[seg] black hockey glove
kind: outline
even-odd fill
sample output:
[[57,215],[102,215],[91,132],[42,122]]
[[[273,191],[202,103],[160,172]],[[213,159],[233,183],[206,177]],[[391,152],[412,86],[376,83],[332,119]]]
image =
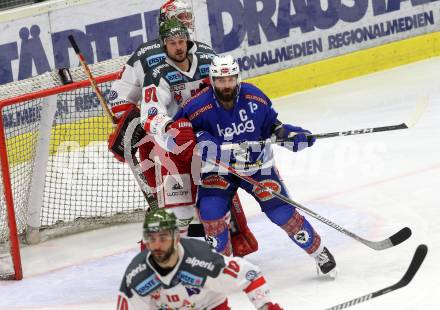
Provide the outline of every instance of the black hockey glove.
[[283,143],[283,146],[294,152],[300,151],[305,148],[313,145],[316,140],[313,136],[309,136],[311,132],[300,127],[293,126],[288,124],[283,124],[274,132],[277,139],[278,140],[286,141],[288,143]]
[[146,134],[139,121],[140,115],[139,108],[133,105],[127,109],[119,119],[116,127],[113,132],[109,135],[108,140],[108,148],[119,161],[124,162],[126,161],[124,154],[124,137],[126,132],[129,125],[132,121],[137,121],[138,123],[132,135],[131,140],[131,155],[134,156],[137,151],[137,147],[134,147]]

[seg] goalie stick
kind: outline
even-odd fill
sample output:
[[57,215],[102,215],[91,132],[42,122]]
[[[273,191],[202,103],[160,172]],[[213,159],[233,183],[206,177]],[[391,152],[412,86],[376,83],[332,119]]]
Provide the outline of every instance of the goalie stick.
[[422,244],[417,247],[411,262],[407,270],[401,279],[396,283],[392,285],[374,292],[358,297],[334,306],[326,309],[327,310],[335,310],[344,309],[358,304],[391,292],[395,290],[399,289],[409,284],[417,272],[424,260],[427,254],[428,249],[426,245]]
[[[418,121],[423,113],[428,102],[428,97],[422,97],[416,106],[415,110],[408,121],[400,124],[368,128],[350,130],[346,131],[331,132],[327,133],[306,135],[309,137],[313,137],[317,139],[330,138],[334,137],[364,134],[371,133],[388,131],[404,129],[408,129],[414,126]],[[286,140],[266,139],[268,140],[254,141],[248,141],[238,144],[226,144],[222,145],[221,150],[231,150],[240,148],[245,149],[254,146],[258,146],[263,147],[267,144],[279,144],[288,143],[292,141]]]
[[[108,116],[111,120],[113,124],[116,124],[117,120],[110,110],[102,93],[98,87],[96,82],[86,62],[84,57],[79,48],[73,36],[74,35],[69,35],[68,38],[75,52],[78,57],[80,62],[97,97],[102,107]],[[150,208],[158,208],[158,203],[157,199],[153,194],[147,184],[145,177],[142,172],[138,161],[136,156],[134,155],[130,158],[132,158],[132,163],[128,162],[129,167],[132,171],[136,181],[144,196],[148,203]]]
[[375,250],[383,250],[397,245],[408,239],[411,235],[411,231],[410,228],[406,227],[402,229],[388,238],[381,241],[373,241],[365,239],[347,230],[300,204],[268,187],[248,176],[241,174],[233,168],[223,162],[218,160],[214,161],[208,159],[207,161],[212,164],[226,169],[232,174],[256,187],[268,192],[282,201],[293,206],[314,218],[319,220],[324,223],[342,233],[349,236],[354,239]]

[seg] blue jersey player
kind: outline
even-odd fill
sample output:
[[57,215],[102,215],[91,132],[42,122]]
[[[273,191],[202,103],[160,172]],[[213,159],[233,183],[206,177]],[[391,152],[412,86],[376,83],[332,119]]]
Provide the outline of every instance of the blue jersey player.
[[[290,149],[295,152],[313,145],[314,139],[308,140],[306,134],[311,132],[299,127],[281,123],[277,118],[277,113],[273,108],[270,100],[259,88],[247,83],[241,83],[239,67],[233,56],[215,56],[210,67],[211,86],[186,102],[178,112],[174,119],[186,118],[192,123],[204,160],[208,156],[214,156],[258,181],[288,197],[288,192],[279,175],[273,161],[271,148],[268,144],[262,149],[238,150],[227,152],[221,150],[222,145],[247,141],[256,141],[274,136],[278,139],[289,141]],[[269,193],[253,186],[237,177],[220,170],[206,172],[206,168],[201,177],[201,185],[199,189],[199,197],[200,219],[216,250],[221,253],[229,253],[231,245],[228,227],[229,213],[231,206],[231,199],[240,186],[257,200],[262,210],[271,221],[283,229],[295,244],[314,257],[321,272],[334,276],[336,271],[336,263],[331,253],[323,244],[319,235],[303,215],[298,213],[294,207],[278,199]]]

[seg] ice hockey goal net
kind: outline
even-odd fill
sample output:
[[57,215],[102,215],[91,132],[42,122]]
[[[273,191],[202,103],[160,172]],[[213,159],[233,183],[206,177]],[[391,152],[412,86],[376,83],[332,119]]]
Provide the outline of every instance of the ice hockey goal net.
[[[115,223],[141,221],[146,204],[128,167],[116,161],[108,151],[106,145],[107,137],[112,128],[111,122],[105,115],[81,67],[70,69],[74,83],[63,85],[57,70],[29,79],[0,86],[0,152],[1,156],[0,217],[0,278],[22,279],[19,244],[33,243],[55,236],[92,229]],[[90,66],[93,74],[106,98],[112,84],[127,58],[122,57]]]

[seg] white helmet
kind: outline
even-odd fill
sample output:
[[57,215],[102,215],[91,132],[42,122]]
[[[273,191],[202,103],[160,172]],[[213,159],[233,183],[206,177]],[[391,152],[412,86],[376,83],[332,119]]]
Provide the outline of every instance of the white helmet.
[[210,66],[209,73],[210,80],[212,85],[214,85],[214,77],[223,77],[237,75],[237,85],[239,86],[241,81],[240,70],[239,66],[235,59],[230,54],[225,56],[216,56],[214,57]]
[[165,21],[175,18],[182,22],[188,29],[190,33],[194,33],[194,16],[193,11],[191,5],[184,0],[169,0],[161,6],[159,14],[159,26]]
[[224,56],[215,56],[212,61],[209,71],[209,76],[211,84],[214,90],[215,95],[221,100],[221,93],[216,89],[215,84],[215,78],[220,77],[237,76],[236,81],[235,91],[233,96],[236,97],[240,90],[240,85],[241,81],[240,70],[239,66],[235,59],[230,55]]

